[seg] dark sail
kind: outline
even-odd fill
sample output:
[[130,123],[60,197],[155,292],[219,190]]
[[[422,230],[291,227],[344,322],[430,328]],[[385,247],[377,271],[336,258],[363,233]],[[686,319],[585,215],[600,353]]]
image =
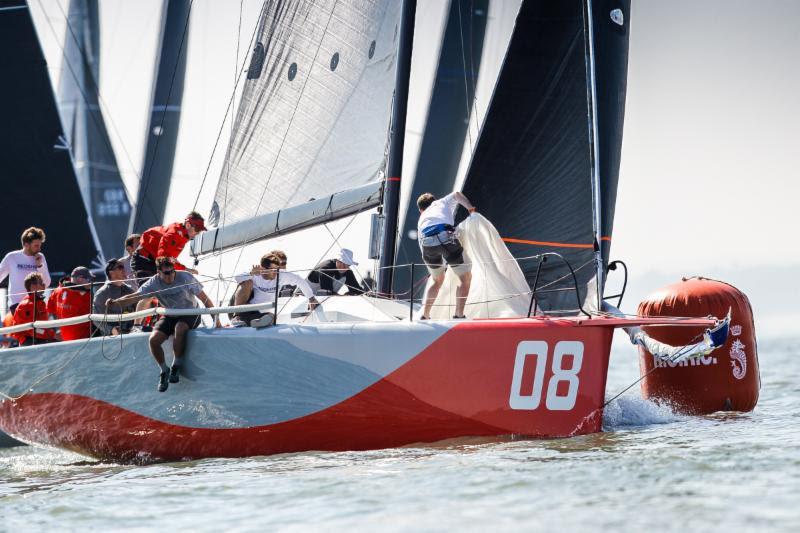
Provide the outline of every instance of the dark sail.
[[22,0],[0,0],[0,75],[4,81],[0,86],[0,171],[4,185],[0,201],[4,221],[0,239],[0,254],[21,248],[19,237],[25,228],[33,225],[43,228],[48,236],[44,251],[52,275],[68,272],[77,265],[90,266],[98,255],[67,147],[63,142],[63,133],[46,64],[27,5]]
[[[489,0],[452,0],[446,22],[435,80],[430,99],[429,109],[405,219],[398,238],[397,264],[422,263],[420,249],[415,236],[418,217],[416,198],[426,191],[440,197],[453,191],[468,127],[482,55]],[[410,269],[400,268],[394,274],[395,293],[401,293],[408,290]]]
[[144,162],[134,215],[131,221],[130,232],[140,232],[164,222],[164,214],[169,193],[180,119],[180,115],[186,65],[190,3],[186,0],[167,0],[165,4],[165,18],[161,39],[160,51],[147,136]]
[[72,153],[79,185],[85,202],[89,210],[104,257],[118,257],[124,253],[123,242],[127,232],[131,211],[129,200],[123,184],[99,104],[99,29],[97,0],[72,0],[69,7],[68,26],[65,36],[64,53],[65,66],[61,78],[59,90],[59,109],[66,134]]
[[[495,225],[517,259],[553,251],[565,257],[576,271],[581,299],[585,306],[596,309],[595,206],[593,191],[597,190],[603,205],[600,215],[606,262],[608,250],[619,165],[626,82],[629,1],[596,0],[528,0],[523,2],[509,48],[467,177],[463,191]],[[561,289],[572,287],[572,278],[561,262],[551,258],[543,264],[537,284],[538,288]],[[538,303],[544,309],[576,309],[578,305],[571,291],[544,293]],[[537,272],[538,260],[520,261],[529,283],[533,284]],[[590,11],[593,15],[594,44],[591,40],[586,17]],[[592,55],[597,82],[597,99],[593,102]],[[613,9],[623,16],[622,25],[614,20]],[[597,121],[597,140],[593,136],[595,117]],[[600,187],[593,189],[595,174]]]

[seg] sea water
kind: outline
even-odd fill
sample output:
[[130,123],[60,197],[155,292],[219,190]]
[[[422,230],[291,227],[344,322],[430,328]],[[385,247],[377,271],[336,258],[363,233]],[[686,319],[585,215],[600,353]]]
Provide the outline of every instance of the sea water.
[[[251,530],[506,530],[747,531],[800,531],[800,350],[796,339],[760,341],[759,345],[762,383],[760,402],[753,413],[684,417],[640,399],[637,386],[608,406],[603,433],[568,439],[500,442],[470,439],[430,446],[347,453],[305,453],[243,459],[223,459],[143,466],[98,463],[66,452],[30,447],[0,450],[0,530],[143,530],[150,529]],[[633,348],[615,342],[608,387],[609,399],[638,378],[638,365]]]

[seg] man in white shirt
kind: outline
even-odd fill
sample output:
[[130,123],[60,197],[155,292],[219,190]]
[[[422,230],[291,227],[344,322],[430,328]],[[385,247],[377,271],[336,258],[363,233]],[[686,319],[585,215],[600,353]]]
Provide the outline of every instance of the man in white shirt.
[[8,299],[9,303],[9,310],[12,314],[26,293],[23,281],[27,275],[33,272],[37,272],[41,274],[46,287],[50,285],[51,279],[44,254],[40,251],[45,240],[45,233],[41,228],[31,227],[23,232],[21,236],[22,250],[10,252],[0,261],[0,282],[9,277]]
[[459,204],[465,207],[472,214],[476,209],[461,192],[456,191],[438,200],[430,193],[424,193],[417,200],[420,216],[418,223],[418,237],[424,262],[430,273],[432,282],[427,288],[424,301],[422,319],[430,319],[430,312],[444,280],[447,264],[460,280],[456,292],[455,318],[465,318],[464,309],[471,283],[471,265],[464,262],[463,247],[455,235],[454,223],[456,210]]
[[[309,300],[309,310],[313,310],[318,303],[314,296],[313,291],[307,280],[291,272],[280,271],[286,264],[286,255],[279,251],[273,251],[262,256],[259,265],[254,265],[251,272],[234,276],[238,284],[234,297],[234,305],[270,303],[275,301],[276,293],[280,291],[280,287],[291,285],[297,286]],[[258,328],[273,325],[276,317],[272,312],[251,311],[247,312],[235,313],[231,323],[236,327],[248,326]]]

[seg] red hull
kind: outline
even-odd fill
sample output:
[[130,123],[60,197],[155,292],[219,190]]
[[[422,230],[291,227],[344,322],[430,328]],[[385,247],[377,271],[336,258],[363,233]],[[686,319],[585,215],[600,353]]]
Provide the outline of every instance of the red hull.
[[[28,441],[57,446],[93,456],[122,461],[174,460],[210,457],[235,457],[315,450],[366,450],[467,436],[503,436],[560,437],[600,431],[612,329],[601,321],[539,320],[476,321],[460,323],[452,327],[407,362],[349,398],[304,416],[271,424],[229,428],[190,427],[168,423],[80,393],[38,392],[0,404],[0,424],[6,432]],[[172,389],[162,396],[152,391],[154,401],[168,398]],[[375,358],[381,356],[381,348],[376,348]]]

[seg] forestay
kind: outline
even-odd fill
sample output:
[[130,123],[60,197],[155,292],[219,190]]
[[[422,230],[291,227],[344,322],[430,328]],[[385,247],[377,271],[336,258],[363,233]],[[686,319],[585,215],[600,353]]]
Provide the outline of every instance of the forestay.
[[[220,229],[209,246],[209,235],[193,244],[194,254],[222,249],[218,244],[233,246],[255,240],[255,234],[241,225],[263,228],[254,218],[354,189],[382,181],[395,76],[400,3],[392,0],[297,1],[265,2],[230,143],[209,220]],[[246,241],[226,237],[227,227],[238,222],[236,232],[247,237]],[[379,203],[379,195],[368,194],[359,209],[367,209]],[[293,218],[302,227],[305,216],[302,208],[293,210]],[[258,238],[265,238],[275,233],[271,229],[257,230]],[[319,218],[319,208],[309,207],[308,218]],[[344,215],[328,210],[332,218]]]

